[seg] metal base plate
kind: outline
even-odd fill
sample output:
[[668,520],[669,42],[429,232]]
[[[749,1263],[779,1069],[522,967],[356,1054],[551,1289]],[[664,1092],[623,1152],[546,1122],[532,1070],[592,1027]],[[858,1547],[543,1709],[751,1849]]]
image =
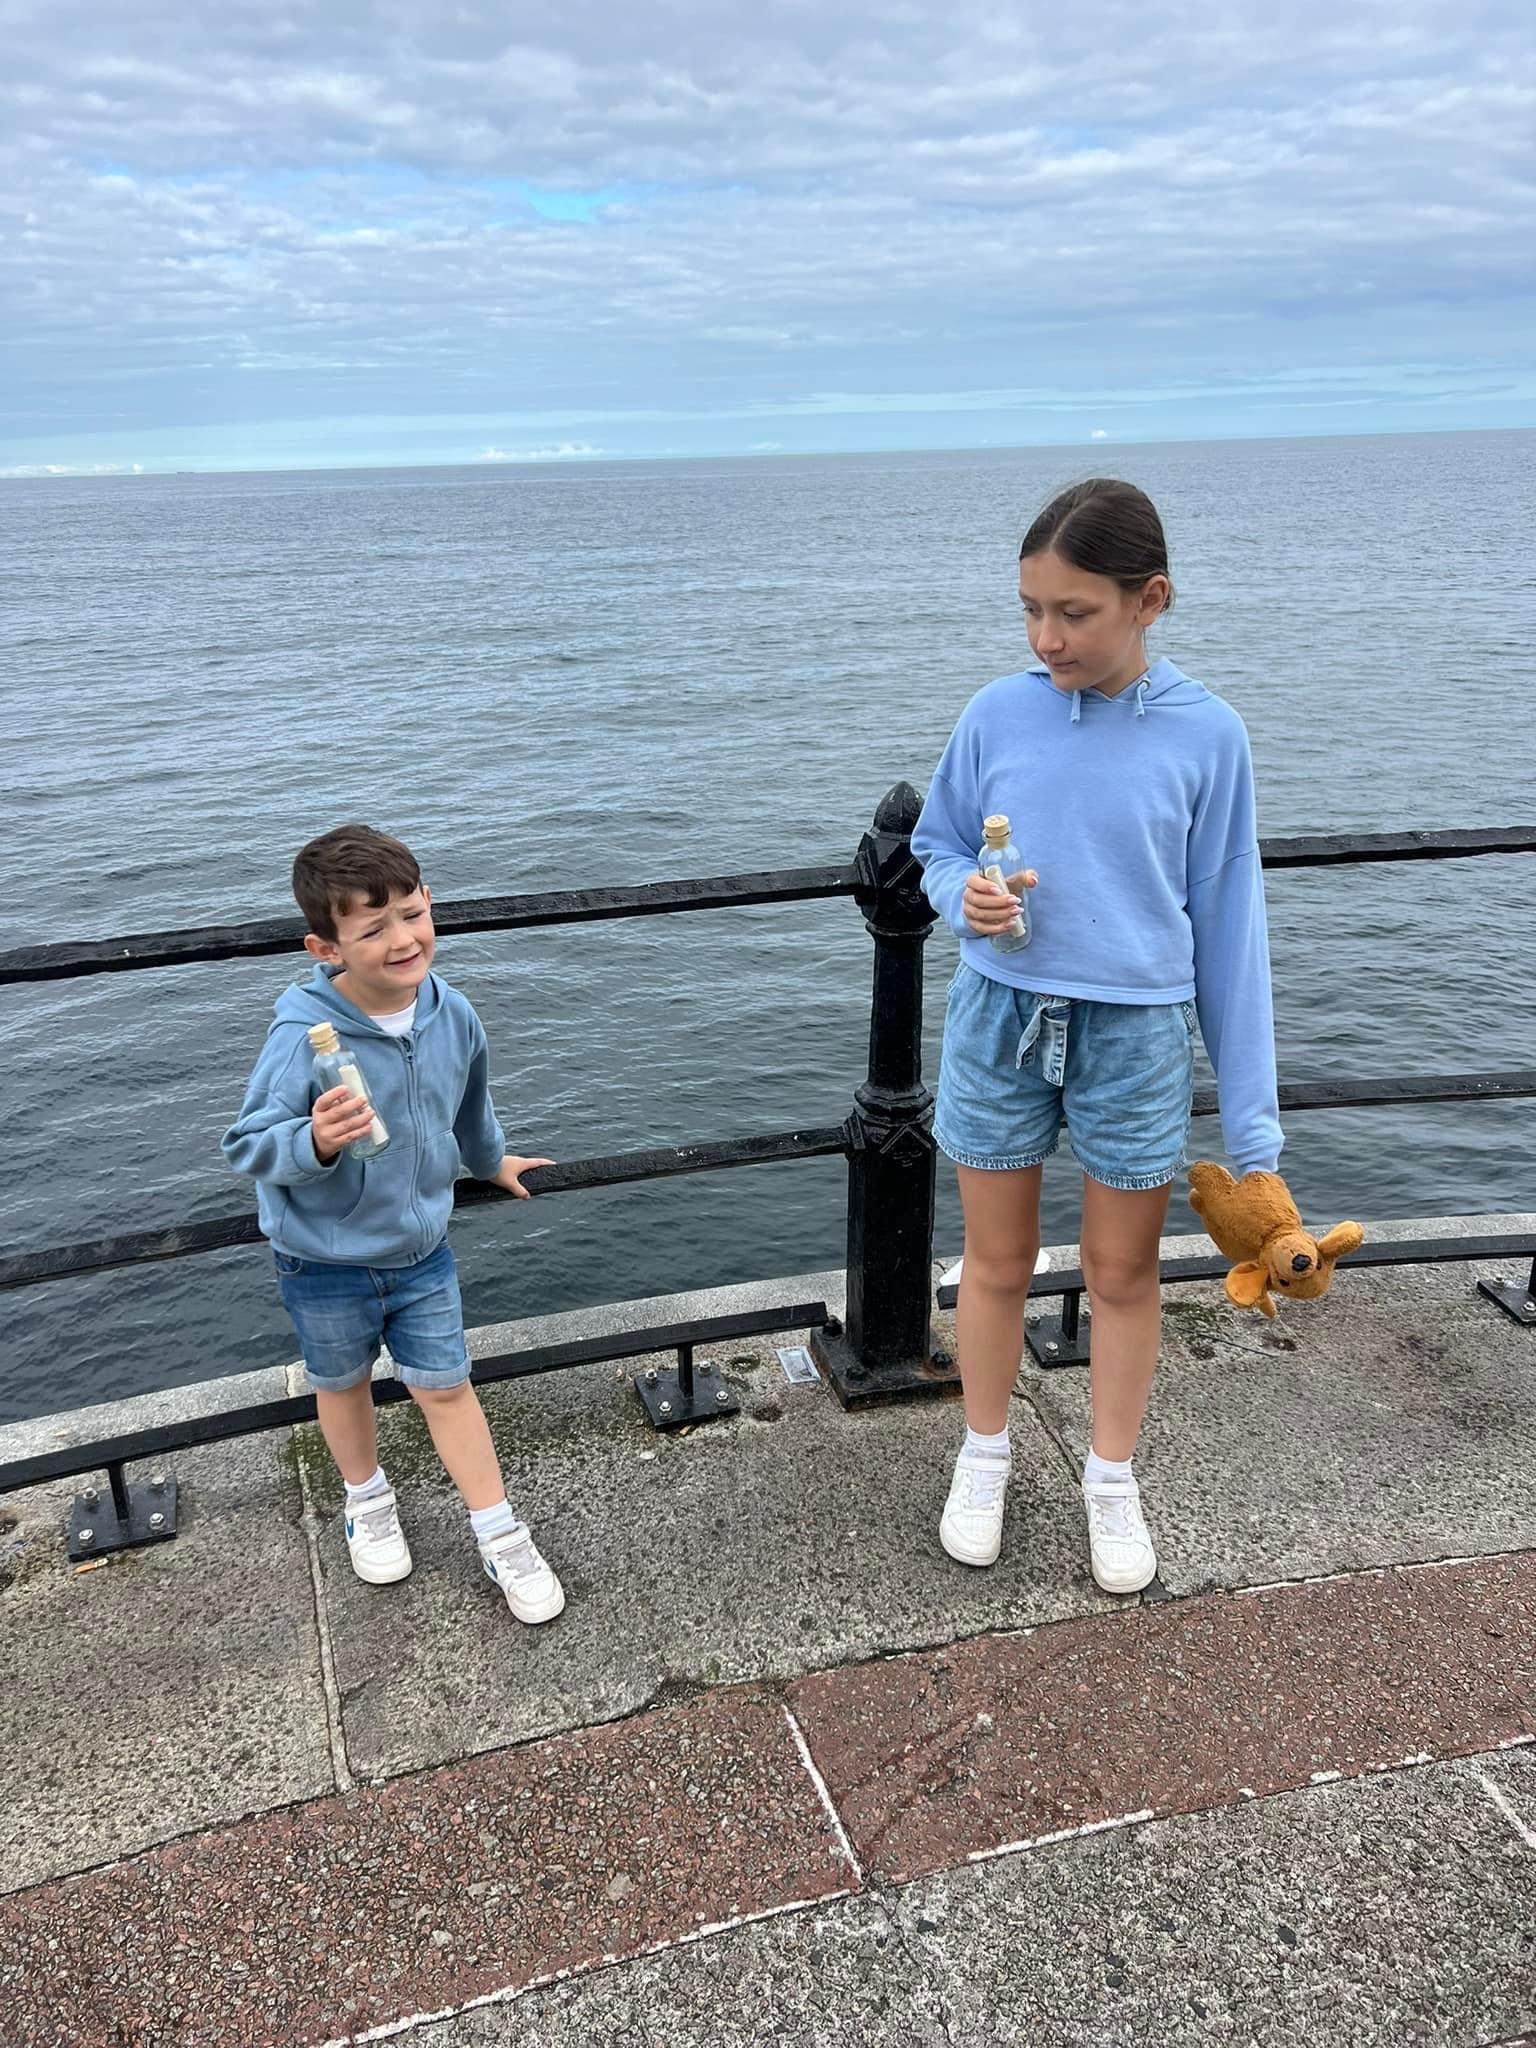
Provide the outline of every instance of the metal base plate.
[[1079,1307],[1077,1334],[1069,1337],[1064,1333],[1061,1314],[1030,1314],[1026,1319],[1026,1340],[1030,1354],[1036,1364],[1045,1369],[1089,1364],[1090,1314],[1085,1300]]
[[68,1555],[71,1561],[81,1561],[144,1544],[168,1540],[177,1534],[177,1480],[169,1476],[159,1488],[139,1484],[126,1487],[129,1510],[126,1526],[119,1518],[110,1489],[98,1489],[95,1502],[88,1502],[83,1494],[74,1497],[68,1529]]
[[741,1405],[730,1393],[711,1360],[695,1363],[691,1397],[679,1384],[679,1371],[675,1365],[656,1370],[653,1378],[650,1373],[635,1375],[634,1384],[654,1429],[669,1430],[739,1413]]
[[1516,1322],[1527,1328],[1536,1328],[1536,1297],[1529,1286],[1509,1283],[1496,1283],[1478,1280],[1478,1291],[1502,1309]]
[[935,1352],[926,1357],[869,1368],[855,1355],[842,1328],[826,1326],[813,1332],[808,1346],[825,1379],[845,1409],[873,1399],[949,1392],[960,1387],[958,1369],[947,1353]]

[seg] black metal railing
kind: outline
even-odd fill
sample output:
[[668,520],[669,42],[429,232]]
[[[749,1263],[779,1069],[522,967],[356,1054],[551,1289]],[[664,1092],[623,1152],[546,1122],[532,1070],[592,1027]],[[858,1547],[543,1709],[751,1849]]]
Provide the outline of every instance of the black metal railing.
[[[922,800],[910,785],[900,783],[884,797],[852,863],[604,889],[489,898],[435,905],[434,922],[441,935],[852,896],[875,943],[867,1075],[842,1123],[569,1162],[532,1170],[523,1178],[532,1192],[550,1194],[779,1161],[842,1155],[848,1160],[846,1321],[817,1328],[811,1348],[845,1403],[945,1383],[954,1377],[949,1361],[933,1349],[930,1318],[935,1172],[931,1096],[922,1079],[922,949],[935,922],[909,842]],[[279,953],[299,947],[303,924],[286,919],[20,948],[0,954],[0,983],[19,984]],[[0,1254],[0,1291],[116,1268],[206,1253],[259,1241],[255,1217],[243,1213],[68,1245]],[[1266,870],[1536,852],[1536,825],[1481,830],[1269,839],[1260,848]],[[1536,1097],[1536,1069],[1478,1074],[1368,1077],[1286,1086],[1280,1106],[1292,1110]],[[549,1353],[500,1361],[503,1376],[576,1363],[578,1356]],[[1416,1249],[1421,1258],[1481,1256],[1473,1240],[1439,1239]],[[1065,1294],[1075,1323],[1081,1277],[1043,1276],[1040,1292]],[[1505,1289],[1501,1305],[1522,1321],[1534,1321],[1528,1289]],[[0,1492],[36,1481],[31,1462],[0,1467]],[[507,1197],[485,1183],[465,1183],[458,1207]],[[1211,1114],[1215,1097],[1201,1093],[1194,1113]],[[110,1446],[81,1447],[101,1463]],[[1180,1268],[1165,1278],[1196,1277]]]

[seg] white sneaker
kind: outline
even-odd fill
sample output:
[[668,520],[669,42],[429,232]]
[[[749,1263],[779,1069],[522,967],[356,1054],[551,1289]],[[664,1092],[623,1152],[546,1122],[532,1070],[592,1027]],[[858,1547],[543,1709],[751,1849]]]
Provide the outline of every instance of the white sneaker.
[[412,1558],[398,1518],[394,1490],[388,1489],[345,1508],[344,1526],[352,1567],[357,1577],[370,1585],[388,1584],[404,1579],[412,1571]]
[[1111,1593],[1126,1594],[1141,1591],[1157,1572],[1157,1556],[1141,1510],[1138,1485],[1132,1479],[1083,1490],[1089,1533],[1092,1576],[1101,1589]]
[[526,1524],[519,1523],[511,1530],[479,1546],[485,1573],[501,1587],[513,1615],[525,1623],[536,1624],[551,1620],[565,1608],[565,1593],[556,1575],[538,1551]]
[[977,1567],[991,1566],[999,1555],[1010,1459],[968,1457],[962,1453],[957,1459],[952,1482],[941,1519],[940,1538],[944,1550],[955,1560]]

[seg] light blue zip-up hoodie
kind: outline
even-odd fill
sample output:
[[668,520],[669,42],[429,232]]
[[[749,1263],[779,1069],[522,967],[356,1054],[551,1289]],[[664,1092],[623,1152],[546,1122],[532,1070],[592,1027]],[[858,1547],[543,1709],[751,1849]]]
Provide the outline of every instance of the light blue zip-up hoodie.
[[[1035,992],[1120,1004],[1168,1004],[1195,999],[1203,1038],[1217,1077],[1224,1142],[1237,1168],[1275,1170],[1283,1141],[1278,1114],[1269,956],[1250,753],[1242,719],[1228,704],[1160,658],[1139,682],[1115,696],[1058,689],[1043,666],[990,682],[966,706],[938,765],[912,840],[930,902],[961,938],[963,959],[990,978]],[[1006,813],[1023,860],[1041,879],[1029,895],[1031,944],[1005,955],[963,923],[960,906],[966,878],[976,869],[984,816]]]
[[[445,1235],[461,1165],[480,1178],[492,1177],[506,1154],[505,1138],[491,1105],[486,1037],[474,1009],[465,997],[430,973],[417,991],[413,1031],[393,1038],[334,989],[334,972],[321,965],[308,983],[283,990],[237,1120],[221,1140],[223,1153],[235,1170],[256,1179],[260,1227],[275,1249],[295,1257],[346,1265],[406,1266],[429,1255]],[[391,1134],[387,1149],[365,1162],[344,1151],[326,1166],[315,1158],[310,1112],[318,1093],[307,1029],[324,1020],[334,1025],[344,1048],[355,1055],[371,1101]]]

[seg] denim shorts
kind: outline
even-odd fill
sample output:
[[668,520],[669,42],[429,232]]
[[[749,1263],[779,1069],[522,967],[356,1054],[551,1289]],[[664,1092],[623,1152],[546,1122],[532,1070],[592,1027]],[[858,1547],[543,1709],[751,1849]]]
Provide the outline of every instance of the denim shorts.
[[1064,1120],[1073,1152],[1087,1174],[1110,1189],[1137,1190],[1165,1186],[1186,1162],[1184,1149],[1191,1109],[1196,1020],[1194,1003],[1126,1005],[1040,994],[1001,983],[962,962],[948,994],[934,1130],[937,1145],[959,1165],[986,1170],[1017,1170],[1037,1166],[1056,1151]]
[[427,1257],[410,1266],[392,1268],[330,1264],[274,1252],[282,1299],[296,1328],[308,1379],[317,1389],[339,1393],[368,1379],[383,1344],[387,1344],[401,1380],[410,1387],[451,1388],[469,1380],[470,1366],[464,1334],[461,1296],[452,1252],[445,1240]]

